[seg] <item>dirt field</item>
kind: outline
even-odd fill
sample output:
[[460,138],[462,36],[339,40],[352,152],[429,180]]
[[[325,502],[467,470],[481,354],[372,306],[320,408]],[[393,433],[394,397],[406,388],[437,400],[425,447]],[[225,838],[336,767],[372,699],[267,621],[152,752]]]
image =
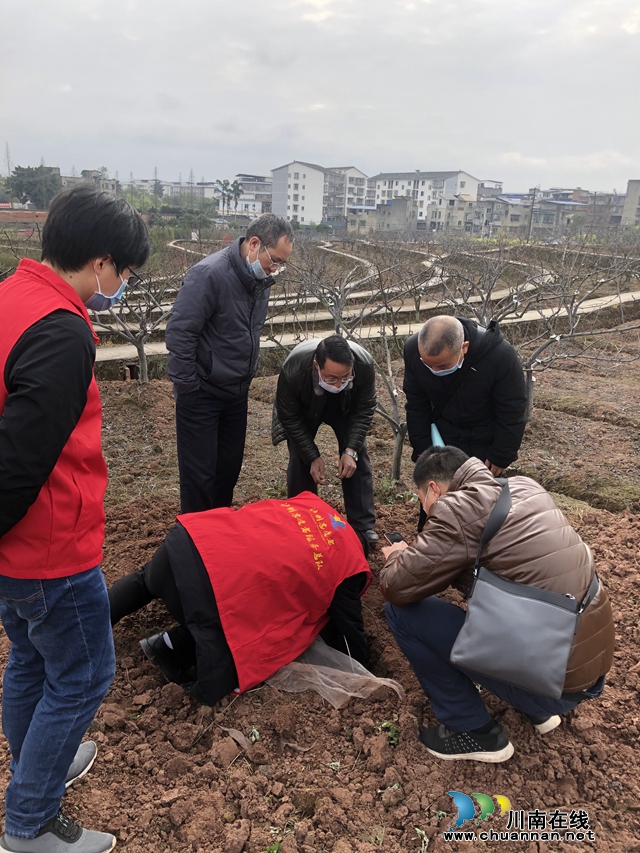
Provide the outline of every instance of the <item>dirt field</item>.
[[[336,711],[314,693],[290,695],[265,686],[211,708],[198,705],[177,686],[167,684],[143,655],[138,640],[171,624],[161,604],[154,604],[116,626],[117,677],[90,731],[101,748],[94,769],[65,796],[66,811],[88,827],[116,832],[120,849],[133,853],[242,853],[358,853],[466,850],[591,850],[614,853],[640,850],[640,776],[637,746],[640,721],[639,605],[640,511],[639,433],[640,398],[634,370],[611,377],[575,373],[546,373],[538,385],[537,406],[515,471],[532,475],[558,494],[557,501],[595,552],[599,574],[610,590],[617,624],[618,652],[603,697],[572,712],[555,732],[541,738],[521,715],[489,696],[488,705],[508,732],[516,751],[510,762],[496,766],[435,760],[417,739],[418,727],[435,724],[430,707],[386,628],[381,597],[374,584],[367,594],[365,616],[376,674],[396,678],[408,691],[404,703],[387,688]],[[143,564],[162,541],[179,507],[171,385],[160,379],[143,388],[124,382],[102,382],[105,450],[111,477],[107,500],[107,536],[104,567],[108,583]],[[514,810],[586,811],[596,842],[458,842],[445,840],[441,834],[457,816],[449,791],[508,796]],[[235,503],[282,495],[286,451],[271,446],[269,433],[275,378],[255,380],[251,397],[246,457]],[[418,508],[410,499],[409,450],[404,451],[405,484],[390,485],[391,433],[378,419],[368,441],[376,475],[379,531],[397,530],[411,538]],[[241,750],[221,726],[260,736],[248,752]],[[493,814],[475,829],[505,831],[506,818]],[[337,478],[322,497],[340,507],[340,493]],[[4,740],[0,749],[6,783],[8,756]],[[379,551],[371,559],[375,575],[383,564]],[[335,452],[330,436],[322,435],[329,455]],[[4,664],[8,644],[2,639],[0,647]]]

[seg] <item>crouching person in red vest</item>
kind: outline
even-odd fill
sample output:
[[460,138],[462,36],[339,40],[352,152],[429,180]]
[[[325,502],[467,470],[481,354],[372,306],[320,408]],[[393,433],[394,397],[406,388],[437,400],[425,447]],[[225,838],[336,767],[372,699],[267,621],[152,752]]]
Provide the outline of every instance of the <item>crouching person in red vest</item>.
[[321,631],[328,643],[366,666],[369,651],[362,621],[361,597],[372,577],[357,534],[339,514],[314,494],[305,491],[294,498],[253,503],[239,509],[223,508],[182,515],[152,559],[141,569],[117,581],[109,591],[112,624],[160,597],[178,626],[141,642],[142,649],[168,680],[182,685],[199,701],[211,705],[238,687],[241,693],[265,680],[308,648]]
[[150,242],[141,216],[125,202],[84,184],[59,194],[52,202],[42,234],[42,263],[24,258],[13,275],[0,284],[0,616],[11,645],[3,680],[2,725],[11,751],[11,776],[6,792],[5,834],[0,839],[0,849],[17,853],[103,853],[114,848],[114,835],[83,829],[59,810],[65,788],[89,770],[97,752],[94,742],[80,743],[115,674],[115,658],[105,581],[100,568],[104,530],[103,500],[108,476],[101,449],[101,403],[93,371],[96,339],[86,308],[104,310],[119,298],[133,269],[146,262]]

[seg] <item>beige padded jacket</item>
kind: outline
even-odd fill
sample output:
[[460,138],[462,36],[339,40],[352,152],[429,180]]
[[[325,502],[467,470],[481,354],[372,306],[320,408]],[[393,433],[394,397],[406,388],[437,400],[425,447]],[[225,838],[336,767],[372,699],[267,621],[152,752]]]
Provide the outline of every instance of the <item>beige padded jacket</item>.
[[[381,590],[387,601],[402,606],[440,592],[452,586],[468,594],[473,578],[473,567],[481,535],[501,491],[500,485],[479,459],[471,458],[456,471],[448,492],[434,503],[423,531],[406,550],[394,553],[384,566],[380,575]],[[594,573],[593,554],[568,522],[544,488],[530,478],[517,476],[509,479],[512,507],[502,527],[484,547],[480,565],[508,579],[561,594],[570,594],[581,601],[586,594]],[[614,625],[607,590],[601,582],[599,591],[581,616],[570,655],[564,688],[565,692],[579,692],[593,685],[612,666],[614,647]]]

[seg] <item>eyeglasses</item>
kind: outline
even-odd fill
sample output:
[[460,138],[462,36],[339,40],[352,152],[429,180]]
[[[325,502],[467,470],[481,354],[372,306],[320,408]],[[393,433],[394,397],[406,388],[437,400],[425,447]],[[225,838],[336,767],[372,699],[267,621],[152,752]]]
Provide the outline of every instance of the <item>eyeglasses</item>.
[[[116,272],[120,278],[121,282],[129,287],[135,286],[136,284],[143,283],[143,279],[135,272],[129,268],[129,275],[125,280],[118,271],[116,266]],[[115,268],[115,262],[112,260],[113,264]]]
[[269,259],[270,263],[270,268],[273,274],[278,274],[284,270],[286,266],[285,262],[278,262],[273,260],[266,246],[263,244],[263,248],[267,255]]
[[334,386],[345,384],[351,381],[356,377],[352,370],[349,375],[341,377],[332,377],[334,376],[327,377],[323,377],[320,369],[318,366],[318,371],[322,379],[326,384]]

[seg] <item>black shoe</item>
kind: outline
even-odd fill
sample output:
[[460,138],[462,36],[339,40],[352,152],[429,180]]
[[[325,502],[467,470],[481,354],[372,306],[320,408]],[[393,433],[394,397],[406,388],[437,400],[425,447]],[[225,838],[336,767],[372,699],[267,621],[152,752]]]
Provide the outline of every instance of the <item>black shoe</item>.
[[546,717],[524,714],[539,734],[546,734],[557,728],[561,722],[561,717],[558,715],[551,715]]
[[363,530],[362,533],[363,537],[366,539],[369,544],[376,544],[379,540],[379,536],[374,529]]
[[80,826],[59,811],[38,833],[34,838],[28,839],[14,837],[5,833],[0,840],[0,849],[12,853],[107,853],[113,849],[116,843],[116,838],[112,834],[88,830]]
[[164,639],[164,633],[159,633],[150,637],[140,641],[140,646],[149,660],[160,670],[167,681],[182,685],[184,683],[190,680],[189,672],[182,667],[176,652],[167,645]]
[[444,760],[472,760],[493,763],[499,763],[507,760],[513,755],[514,749],[502,727],[498,722],[494,721],[492,728],[487,734],[479,734],[475,732],[453,732],[443,725],[421,730],[420,738],[430,753]]

